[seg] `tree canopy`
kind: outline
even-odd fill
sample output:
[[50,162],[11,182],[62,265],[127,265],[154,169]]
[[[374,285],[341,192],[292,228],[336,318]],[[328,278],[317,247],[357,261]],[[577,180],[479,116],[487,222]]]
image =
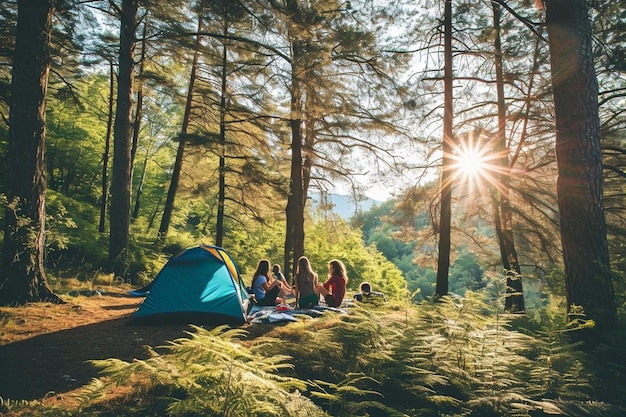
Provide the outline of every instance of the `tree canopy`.
[[[614,327],[622,293],[624,217],[623,101],[624,81],[623,5],[609,1],[565,3],[561,0],[472,2],[433,1],[380,3],[361,0],[178,2],[121,1],[39,3],[50,10],[50,29],[20,33],[20,19],[30,19],[26,2],[3,2],[0,6],[0,115],[0,156],[5,162],[0,184],[5,200],[2,283],[33,281],[11,270],[59,267],[77,270],[82,259],[120,280],[136,283],[151,274],[163,258],[196,241],[218,242],[239,256],[244,274],[262,257],[281,262],[289,275],[295,258],[307,253],[321,271],[326,259],[344,257],[356,281],[367,278],[391,293],[406,297],[405,288],[427,294],[436,262],[438,295],[460,287],[480,288],[484,270],[508,277],[510,309],[524,312],[522,280],[536,279],[564,292],[568,310],[580,305],[601,329]],[[325,202],[329,193],[345,193],[357,204],[376,190],[383,191],[384,205],[340,224],[323,206],[319,212],[309,203],[315,195]],[[40,107],[30,107],[26,116],[45,126],[38,143],[46,153],[17,148],[33,135],[18,132],[22,100],[37,98],[18,85],[27,81],[43,92]],[[28,54],[20,38],[43,50],[40,75],[22,73],[20,58]],[[12,229],[23,232],[25,248],[38,255],[26,257],[11,240]],[[6,284],[0,284],[5,304],[25,300]],[[33,205],[24,215],[11,216],[17,196]],[[480,159],[473,174],[461,169],[472,154]],[[37,157],[36,164],[19,164],[27,154]],[[14,176],[23,167],[34,180]],[[560,272],[560,283],[546,278]]]

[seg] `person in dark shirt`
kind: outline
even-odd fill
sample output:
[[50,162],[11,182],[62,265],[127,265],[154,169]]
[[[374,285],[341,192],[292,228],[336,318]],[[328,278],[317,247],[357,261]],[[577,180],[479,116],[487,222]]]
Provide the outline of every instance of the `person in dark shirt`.
[[381,301],[386,302],[385,295],[381,292],[375,292],[371,291],[371,287],[370,283],[366,282],[362,282],[359,287],[359,292],[352,297],[358,302],[369,301],[377,301],[375,302]]
[[272,272],[273,278],[281,282],[281,291],[280,295],[284,298],[295,295],[294,290],[282,272],[279,264],[274,264]]

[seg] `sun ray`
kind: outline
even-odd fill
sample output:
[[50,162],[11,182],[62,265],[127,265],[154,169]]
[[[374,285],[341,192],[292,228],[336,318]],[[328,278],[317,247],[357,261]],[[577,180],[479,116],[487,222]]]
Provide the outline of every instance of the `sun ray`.
[[499,178],[502,171],[499,160],[500,155],[493,152],[489,143],[485,143],[485,141],[469,136],[465,140],[461,141],[451,156],[453,162],[451,168],[453,172],[454,181],[463,183],[472,191],[475,189],[483,189],[487,187],[491,187],[496,190],[500,188],[500,182]]

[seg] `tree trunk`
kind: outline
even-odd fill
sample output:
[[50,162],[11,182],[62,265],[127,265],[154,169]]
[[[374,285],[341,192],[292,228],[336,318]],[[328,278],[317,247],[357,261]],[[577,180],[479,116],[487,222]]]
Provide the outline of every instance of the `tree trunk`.
[[[310,187],[312,170],[316,156],[314,151],[316,143],[316,132],[315,127],[316,123],[315,96],[315,92],[312,83],[308,82],[305,85],[304,112],[303,110],[304,124],[304,135],[303,142],[304,146],[302,160],[302,215],[302,255],[305,250],[304,237],[304,213],[306,209]],[[305,63],[304,73],[308,73],[312,71],[307,63]],[[294,259],[294,268],[299,257]]]
[[[308,193],[310,186],[312,169],[315,156],[314,150],[316,143],[316,133],[315,128],[316,120],[315,105],[314,101],[315,93],[314,89],[311,83],[306,83],[305,87],[304,112],[305,126],[303,139],[304,147],[303,174],[303,209],[305,209],[308,198]],[[307,73],[311,72],[310,66],[305,64],[304,72]]]
[[287,214],[291,216],[291,228],[292,234],[291,238],[292,246],[292,264],[295,268],[297,261],[304,253],[304,220],[303,187],[302,156],[302,130],[301,132],[302,121],[295,113],[292,107],[292,118],[290,123],[292,134],[292,149],[291,172],[291,188],[288,202],[289,210]]
[[[168,190],[163,213],[157,237],[157,241],[164,242],[167,236],[173,211],[175,199],[182,170],[184,157],[187,131],[191,112],[193,97],[193,91],[196,78],[196,74],[198,62],[198,55],[197,48],[200,44],[201,36],[198,34],[195,41],[196,48],[194,52],[191,68],[185,109],[182,122],[181,131],[176,157]],[[197,32],[200,33],[202,29],[202,16],[200,12],[198,19],[198,28]]]
[[[292,273],[295,273],[296,264],[294,262],[292,265],[293,255],[293,219],[294,219],[292,207],[292,196],[290,191],[287,200],[287,204],[285,209],[286,219],[286,224],[285,228],[286,230],[284,248],[283,273],[287,276],[291,276]],[[290,190],[291,190],[291,180],[290,182]]]
[[574,306],[582,306],[586,317],[595,321],[596,328],[583,336],[589,341],[598,340],[594,336],[616,326],[617,319],[606,233],[602,187],[602,158],[600,146],[598,104],[598,86],[593,64],[591,30],[586,0],[545,0],[556,123],[556,153],[558,165],[557,192],[561,226],[560,227],[564,258],[566,291],[569,314]]
[[451,169],[452,163],[451,157],[454,147],[453,126],[452,59],[452,11],[451,0],[445,0],[444,19],[444,106],[443,129],[443,150],[441,176],[441,199],[439,232],[438,263],[435,294],[440,297],[448,294],[449,284],[448,278],[450,263],[451,231],[451,215],[452,173]]
[[111,60],[109,64],[110,69],[108,118],[107,125],[107,130],[105,140],[105,147],[103,155],[102,180],[101,183],[102,194],[100,210],[99,231],[100,233],[104,233],[106,229],[106,217],[108,201],[108,170],[110,155],[110,145],[113,122],[114,90],[114,68],[113,63]]
[[149,232],[153,227],[155,222],[155,220],[160,209],[160,206],[163,200],[162,195],[163,194],[159,194],[159,199],[156,203],[153,211],[149,218],[148,224],[145,232]]
[[[291,244],[291,264],[295,269],[298,259],[304,255],[304,189],[303,166],[303,136],[302,132],[303,116],[302,101],[303,89],[301,81],[304,74],[304,45],[297,30],[290,26],[289,35],[291,42],[292,53],[291,72],[291,94],[290,125],[292,138],[291,153],[290,191],[287,206],[287,233],[285,247]],[[302,13],[296,0],[287,0],[286,6],[292,20],[290,24],[294,26],[302,21]]]
[[151,146],[146,150],[146,154],[143,163],[141,178],[137,187],[134,209],[133,208],[132,218],[135,219],[139,217],[139,213],[141,205],[141,200],[143,192],[143,187],[146,179],[147,173],[147,167],[149,162],[150,156],[150,150]]
[[523,313],[525,309],[521,272],[514,240],[512,225],[512,213],[510,205],[510,178],[509,149],[506,138],[506,107],[504,90],[503,64],[500,31],[501,7],[498,3],[492,2],[495,34],[494,46],[498,118],[498,129],[495,149],[497,157],[499,185],[498,189],[499,195],[499,211],[498,216],[500,220],[495,223],[501,227],[495,227],[498,233],[502,263],[506,274],[506,293],[505,310],[512,313]]
[[[218,194],[218,203],[216,227],[216,245],[220,247],[223,245],[224,227],[225,201],[225,191],[226,187],[225,174],[225,156],[226,134],[226,127],[225,120],[227,109],[226,99],[227,83],[227,64],[228,60],[226,43],[224,42],[222,48],[221,88],[220,95],[220,141]],[[228,39],[228,16],[224,12],[224,38]]]
[[[139,65],[137,91],[137,101],[135,109],[135,115],[132,127],[132,133],[131,158],[130,165],[131,169],[130,182],[132,186],[135,168],[136,155],[138,148],[139,137],[141,126],[143,110],[143,77],[145,66],[146,44],[146,40],[148,20],[144,18]],[[130,218],[134,219],[138,217],[141,203],[141,199],[143,191],[143,186],[146,176],[146,168],[148,163],[149,153],[147,150],[143,166],[142,176],[137,187],[135,198],[135,204]]]
[[16,39],[12,73],[12,92],[10,110],[7,199],[9,203],[5,211],[5,222],[0,281],[0,305],[16,305],[37,301],[63,302],[48,286],[44,266],[45,236],[45,198],[46,190],[45,167],[45,102],[50,64],[49,51],[52,15],[54,10],[53,0],[19,0]]
[[131,169],[132,125],[131,120],[133,85],[134,52],[138,5],[135,0],[123,0],[120,15],[121,24],[120,33],[119,71],[118,82],[116,116],[114,126],[114,148],[111,190],[109,260],[114,276],[125,278],[127,274],[129,240],[131,185]]
[[137,77],[138,80],[137,85],[137,102],[135,108],[135,114],[132,128],[131,163],[130,161],[131,169],[131,181],[132,183],[133,172],[135,164],[136,152],[137,152],[143,111],[143,77],[145,66],[146,45],[147,27],[148,24],[147,19],[144,19],[139,62],[139,67]]

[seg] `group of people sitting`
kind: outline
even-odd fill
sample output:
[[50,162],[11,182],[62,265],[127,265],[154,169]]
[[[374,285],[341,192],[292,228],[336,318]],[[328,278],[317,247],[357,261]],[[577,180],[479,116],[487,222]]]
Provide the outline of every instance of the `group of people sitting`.
[[321,296],[328,307],[338,307],[342,304],[346,291],[348,279],[344,264],[339,260],[330,260],[329,265],[328,279],[323,283],[318,283],[318,274],[313,270],[307,257],[301,256],[298,261],[293,281],[293,287],[288,283],[277,264],[273,266],[273,271],[270,271],[270,261],[265,259],[259,261],[252,282],[252,288],[257,304],[263,306],[270,306],[284,303],[287,296],[291,295],[295,296],[295,303],[298,308],[309,308],[319,305]]
[[[328,279],[323,283],[318,283],[318,274],[313,270],[307,257],[303,256],[298,259],[292,287],[282,273],[279,264],[274,265],[270,272],[270,261],[265,259],[259,261],[252,280],[252,288],[257,304],[263,306],[271,306],[285,303],[285,299],[290,296],[295,296],[295,304],[297,308],[311,308],[319,305],[321,297],[328,307],[340,307],[345,297],[348,280],[345,267],[342,261],[335,259],[328,262]],[[371,291],[371,285],[367,282],[360,283],[359,292],[352,297],[359,302],[371,298],[386,300],[383,293]]]

